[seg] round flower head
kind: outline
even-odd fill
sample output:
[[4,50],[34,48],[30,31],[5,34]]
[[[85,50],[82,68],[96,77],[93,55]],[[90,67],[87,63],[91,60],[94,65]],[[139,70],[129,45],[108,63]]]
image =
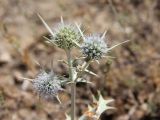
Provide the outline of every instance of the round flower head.
[[52,98],[57,96],[59,91],[62,90],[61,85],[61,83],[57,76],[52,72],[50,72],[48,73],[43,70],[42,70],[33,81],[33,86],[36,91],[39,95],[44,97],[47,98]]
[[56,28],[54,30],[55,32],[52,40],[54,41],[57,46],[63,49],[70,49],[75,46],[77,45],[75,44],[80,42],[80,34],[77,28],[75,28],[77,27],[71,24],[64,24],[63,22],[59,24],[58,24]]
[[42,22],[50,33],[52,38],[53,39],[47,39],[48,41],[49,42],[56,45],[57,46],[61,48],[66,50],[70,49],[75,46],[77,46],[80,41],[80,38],[81,36],[78,29],[75,25],[71,24],[67,24],[63,22],[63,18],[61,16],[61,22],[52,30],[43,19],[39,14],[38,15]]
[[97,34],[95,34],[88,36],[84,37],[84,42],[83,42],[81,47],[82,51],[82,52],[86,57],[88,60],[95,59],[93,60],[97,60],[103,57],[105,53],[106,55],[107,51],[107,46],[104,40],[104,37],[101,37],[101,36]]

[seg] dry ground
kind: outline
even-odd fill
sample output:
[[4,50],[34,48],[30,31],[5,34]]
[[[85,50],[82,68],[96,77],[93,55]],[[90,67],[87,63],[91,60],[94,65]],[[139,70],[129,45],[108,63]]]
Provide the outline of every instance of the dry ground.
[[77,94],[77,107],[78,105],[77,115],[79,115],[86,110],[87,105],[91,99],[90,93],[96,93],[96,89],[101,90],[104,96],[107,98],[111,97],[115,99],[114,106],[118,109],[115,111],[107,112],[102,116],[102,120],[160,120],[160,0],[86,0],[1,0],[0,3],[0,120],[64,120],[64,110],[69,111],[70,102],[65,102],[69,100],[69,93],[62,93],[61,98],[64,104],[60,106],[58,105],[57,101],[46,101],[38,98],[38,97],[33,91],[31,84],[18,78],[24,76],[22,77],[34,78],[40,68],[33,62],[34,58],[47,68],[49,68],[52,57],[54,61],[54,71],[59,74],[66,75],[67,77],[67,67],[56,60],[64,58],[65,53],[57,48],[52,48],[44,44],[42,36],[48,34],[46,30],[36,15],[37,12],[40,13],[51,26],[58,22],[61,15],[68,21],[77,21],[82,23],[87,33],[96,32],[101,33],[105,30],[108,29],[107,39],[106,41],[110,46],[125,40],[132,40],[127,44],[113,50],[113,52],[109,54],[117,58],[110,60],[102,60],[100,65],[95,64],[90,67],[101,77],[99,78],[90,77],[95,84],[94,86],[78,85]]

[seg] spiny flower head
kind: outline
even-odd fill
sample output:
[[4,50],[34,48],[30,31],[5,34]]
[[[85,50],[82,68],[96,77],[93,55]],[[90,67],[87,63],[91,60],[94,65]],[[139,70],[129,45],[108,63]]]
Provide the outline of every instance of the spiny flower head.
[[52,39],[58,47],[62,48],[63,49],[70,49],[75,46],[77,45],[75,44],[80,42],[80,34],[78,30],[75,25],[71,24],[66,24],[62,22],[58,24],[56,28],[55,26],[54,33],[54,35]]
[[33,81],[33,86],[37,93],[41,96],[45,98],[52,98],[57,96],[59,91],[63,90],[62,89],[61,86],[61,82],[56,75],[52,72],[47,73],[46,71],[42,70],[41,71],[36,77]]
[[104,37],[97,34],[95,34],[88,36],[84,37],[84,42],[83,42],[81,47],[82,51],[82,52],[86,57],[87,59],[92,60],[92,59],[97,60],[103,57],[102,56],[107,53],[107,46],[104,40]]
[[80,41],[80,37],[81,37],[80,33],[77,27],[73,24],[67,24],[63,22],[63,18],[61,16],[61,22],[52,30],[43,19],[38,13],[38,16],[42,22],[45,26],[48,31],[50,32],[51,36],[52,39],[47,39],[50,43],[55,45],[63,49],[68,50],[75,46],[77,46]]

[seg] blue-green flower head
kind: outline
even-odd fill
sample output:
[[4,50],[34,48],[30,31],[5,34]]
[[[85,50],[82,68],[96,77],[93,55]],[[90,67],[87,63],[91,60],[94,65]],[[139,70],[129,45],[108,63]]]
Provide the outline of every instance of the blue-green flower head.
[[52,98],[51,99],[57,96],[59,91],[63,90],[62,89],[61,86],[61,82],[56,75],[52,72],[50,72],[48,73],[43,70],[36,76],[36,77],[33,81],[33,86],[36,92],[41,96],[48,99],[48,98]]
[[57,27],[55,27],[53,31],[54,31],[54,35],[52,39],[57,46],[63,49],[70,49],[75,46],[77,45],[75,44],[80,42],[80,37],[81,37],[79,32],[77,28],[74,24],[66,24],[62,22],[58,24]]
[[85,56],[85,57],[90,60],[94,59],[92,60],[97,60],[103,57],[107,52],[107,46],[104,40],[104,37],[102,37],[98,34],[94,34],[89,36],[84,36],[84,42],[83,42],[81,47],[82,51],[82,52]]

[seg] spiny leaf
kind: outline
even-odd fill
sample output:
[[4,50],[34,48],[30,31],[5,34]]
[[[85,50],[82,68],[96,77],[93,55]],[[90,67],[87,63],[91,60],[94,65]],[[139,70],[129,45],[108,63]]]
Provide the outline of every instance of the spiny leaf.
[[71,120],[71,117],[67,114],[65,112],[66,119],[64,120]]
[[78,119],[81,120],[90,120],[92,117],[92,120],[97,120],[94,118],[95,114],[94,114],[96,110],[97,109],[89,105],[88,106],[88,111],[87,111]]
[[107,100],[104,99],[100,93],[99,91],[99,97],[97,105],[98,104],[96,112],[96,114],[100,116],[103,112],[109,109],[116,109],[113,107],[109,107],[108,104],[114,101],[113,99]]
[[107,100],[104,99],[100,93],[99,91],[98,93],[98,101],[94,95],[91,97],[93,97],[93,101],[95,104],[91,106],[89,104],[88,106],[88,110],[81,116],[79,120],[91,120],[89,119],[94,120],[99,120],[100,117],[102,113],[106,111],[107,110],[112,109],[116,109],[113,107],[108,106],[109,103],[113,102],[113,99]]

